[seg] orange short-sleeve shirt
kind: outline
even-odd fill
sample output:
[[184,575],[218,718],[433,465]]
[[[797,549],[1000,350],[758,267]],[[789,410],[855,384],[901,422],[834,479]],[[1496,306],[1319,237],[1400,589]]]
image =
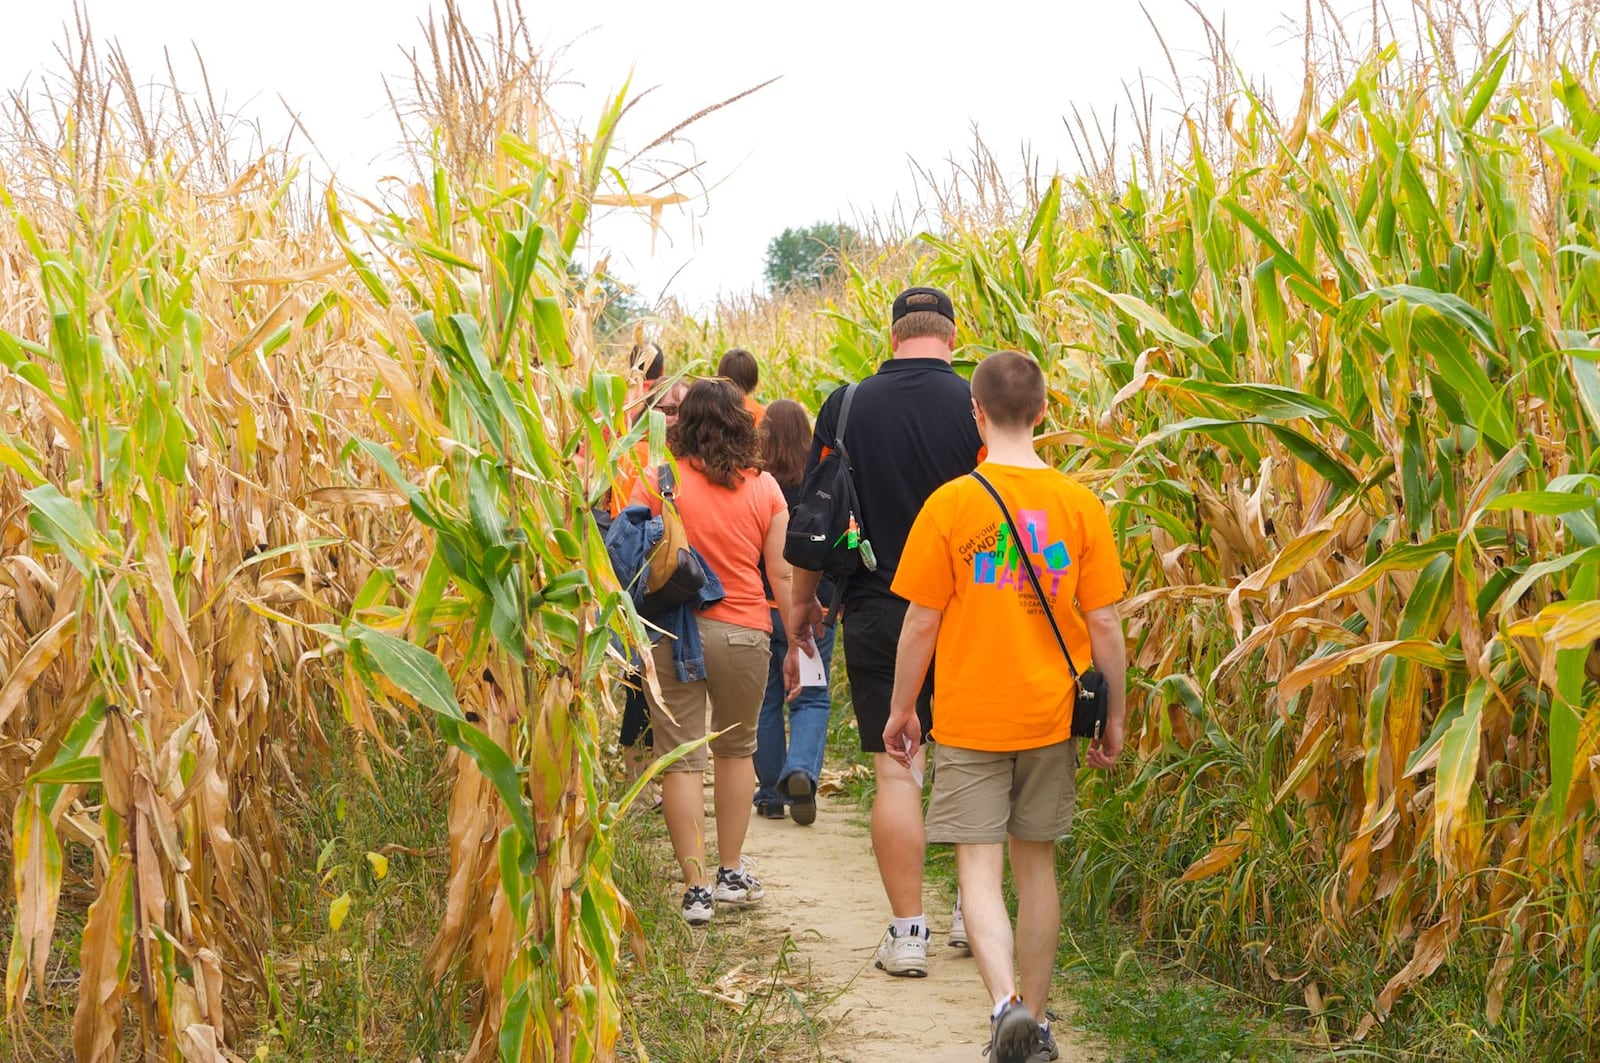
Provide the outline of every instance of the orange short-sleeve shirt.
[[615,519],[628,504],[641,476],[643,468],[649,463],[649,440],[641,439],[630,451],[619,459],[617,469],[617,486],[610,492],[609,501],[610,516]]
[[764,416],[765,410],[765,406],[753,398],[753,396],[746,394],[742,400],[747,411],[751,413],[753,419],[757,427],[759,427]]
[[966,475],[941,486],[924,504],[909,534],[893,583],[893,591],[905,599],[943,612],[935,656],[934,741],[956,747],[988,751],[1012,751],[1052,745],[1070,738],[1073,680],[1034,589],[1020,563],[1019,551],[1027,552],[1078,669],[1090,667],[1091,649],[1084,613],[1115,603],[1126,594],[1121,564],[1105,506],[1090,490],[1054,469],[985,464],[978,469],[1005,499],[1022,539],[1013,544],[998,506],[978,481]]
[[[744,469],[739,487],[730,489],[711,482],[692,459],[678,461],[676,502],[690,543],[712,567],[724,589],[725,598],[700,613],[710,619],[771,632],[771,616],[758,567],[764,542],[775,518],[787,512],[787,504],[776,480],[768,473]],[[657,470],[649,469],[634,487],[632,502],[650,506],[652,513],[660,513],[661,501],[656,485]]]

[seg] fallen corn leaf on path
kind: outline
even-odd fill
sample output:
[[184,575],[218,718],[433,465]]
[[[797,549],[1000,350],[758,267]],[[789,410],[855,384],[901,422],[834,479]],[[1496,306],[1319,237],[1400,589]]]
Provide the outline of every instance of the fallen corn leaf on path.
[[[846,799],[822,798],[815,824],[806,828],[789,821],[753,817],[745,853],[755,858],[767,895],[751,914],[774,932],[787,931],[797,945],[796,968],[816,980],[807,1000],[826,1002],[822,1017],[838,1023],[822,1046],[826,1063],[900,1063],[908,1058],[923,1063],[983,1063],[990,1004],[972,957],[947,947],[951,903],[928,886],[926,908],[933,930],[928,978],[892,978],[874,967],[875,951],[887,925],[888,912],[867,830],[857,809]],[[1071,1043],[1074,1033],[1064,1021],[1055,1030],[1064,1063],[1088,1063],[1105,1058],[1102,1051]]]

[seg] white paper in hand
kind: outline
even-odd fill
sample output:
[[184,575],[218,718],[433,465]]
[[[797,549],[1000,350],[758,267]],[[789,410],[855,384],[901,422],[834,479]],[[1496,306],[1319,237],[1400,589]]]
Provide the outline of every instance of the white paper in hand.
[[807,652],[802,648],[798,655],[800,686],[805,687],[826,687],[828,683],[827,672],[819,655]]

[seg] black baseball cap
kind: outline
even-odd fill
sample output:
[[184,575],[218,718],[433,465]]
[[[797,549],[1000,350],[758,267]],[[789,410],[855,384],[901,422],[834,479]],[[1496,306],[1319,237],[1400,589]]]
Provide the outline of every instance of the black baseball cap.
[[917,286],[902,291],[894,300],[891,315],[891,324],[911,313],[930,311],[937,313],[954,323],[956,319],[953,304],[949,296],[941,290],[933,287]]

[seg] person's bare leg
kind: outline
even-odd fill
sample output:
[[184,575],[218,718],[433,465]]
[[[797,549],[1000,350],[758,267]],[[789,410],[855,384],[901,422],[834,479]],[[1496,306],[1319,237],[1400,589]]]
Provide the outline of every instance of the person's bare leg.
[[1013,963],[1014,942],[1011,925],[1002,890],[1004,867],[1004,847],[1001,843],[959,844],[955,848],[958,880],[971,951],[985,986],[995,1004],[1016,995],[1016,982]]
[[[665,772],[663,778],[663,812],[675,855],[679,862],[686,885],[705,887],[710,883],[704,852],[704,826],[703,773],[697,771]],[[744,801],[748,807],[748,794]]]
[[1011,868],[1018,901],[1016,932],[1016,951],[1024,1002],[1039,1020],[1045,1019],[1050,984],[1055,965],[1060,923],[1060,902],[1056,884],[1055,847],[1053,842],[1024,841],[1012,837],[1010,841]]
[[755,789],[756,777],[752,757],[714,757],[714,801],[719,862],[721,866],[738,869],[753,809],[751,797]]
[[[884,752],[874,755],[877,789],[871,813],[871,837],[880,873],[892,912],[896,918],[909,919],[923,914],[922,886],[926,843],[922,812],[922,790],[913,779],[909,770]],[[920,772],[925,764],[925,747],[918,751],[915,762]]]

